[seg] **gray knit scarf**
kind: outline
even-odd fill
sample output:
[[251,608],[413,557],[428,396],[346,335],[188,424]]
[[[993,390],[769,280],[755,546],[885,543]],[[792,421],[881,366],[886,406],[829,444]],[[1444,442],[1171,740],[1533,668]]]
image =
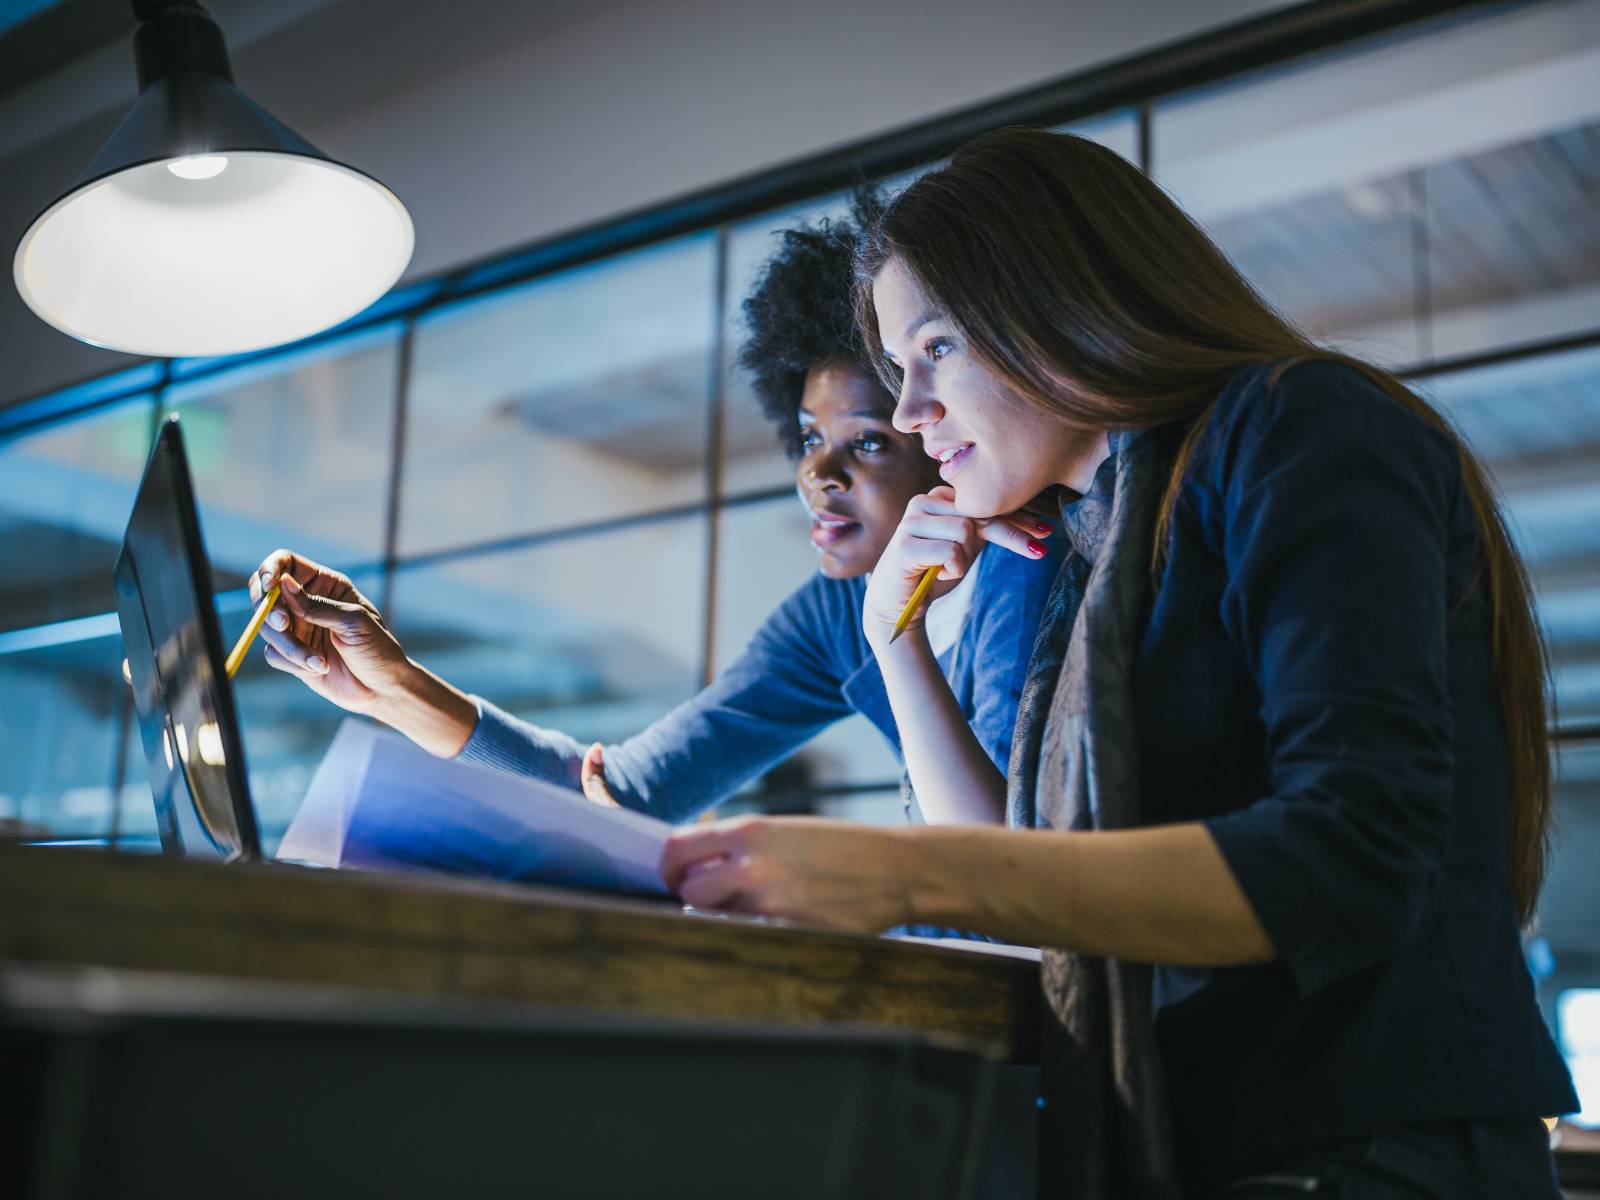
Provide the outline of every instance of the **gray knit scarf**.
[[[1010,827],[1067,830],[1124,828],[1140,823],[1132,690],[1133,668],[1150,591],[1150,566],[1156,517],[1173,459],[1173,437],[1156,432],[1111,435],[1113,457],[1103,465],[1094,490],[1077,503],[1104,506],[1109,489],[1109,516],[1076,520],[1070,504],[1062,509],[1066,533],[1086,552],[1067,555],[1045,608],[1022,694],[1009,771],[1007,818]],[[1154,1040],[1149,967],[1045,948],[1042,966],[1041,1107],[1039,1129],[1039,1197],[1162,1200],[1178,1196],[1164,1082]]]

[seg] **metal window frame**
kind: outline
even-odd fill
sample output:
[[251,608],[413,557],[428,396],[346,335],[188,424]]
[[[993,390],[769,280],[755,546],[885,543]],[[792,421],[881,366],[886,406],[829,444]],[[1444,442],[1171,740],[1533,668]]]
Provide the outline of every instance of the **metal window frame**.
[[[403,286],[351,321],[294,345],[220,360],[145,361],[0,406],[0,445],[154,389],[159,399],[172,383],[204,378],[354,335],[383,323],[401,322],[384,551],[380,567],[386,600],[398,570],[592,535],[621,528],[704,515],[708,524],[701,679],[712,672],[719,517],[726,508],[783,499],[791,490],[784,486],[724,496],[721,473],[728,241],[734,225],[744,219],[846,188],[864,179],[892,175],[938,159],[978,133],[1010,124],[1059,125],[1130,111],[1137,120],[1139,166],[1149,171],[1153,105],[1165,98],[1210,86],[1237,83],[1252,73],[1295,66],[1310,58],[1370,42],[1535,6],[1541,0],[1311,0],[1121,59],[951,114],[915,123],[838,148],[693,192],[671,201],[525,244]],[[416,323],[430,313],[632,250],[708,230],[716,233],[713,368],[707,420],[707,493],[703,502],[407,556],[398,554],[398,527],[409,404],[410,366]],[[1600,329],[1587,334],[1497,350],[1448,362],[1425,362],[1401,374],[1418,378],[1600,344]],[[1600,726],[1552,730],[1552,742],[1588,742],[1600,735]],[[889,785],[867,784],[849,791],[879,791]]]
[[[974,135],[1010,124],[1059,125],[1127,110],[1134,112],[1175,94],[1225,82],[1264,68],[1287,68],[1307,58],[1408,29],[1438,29],[1440,20],[1467,20],[1536,6],[1542,0],[1312,0],[1126,57],[951,114],[912,123],[895,130],[695,191],[670,201],[500,251],[402,287],[347,323],[293,345],[295,350],[400,317],[418,318],[435,309],[677,236],[701,232],[848,187],[864,179],[896,174],[942,157]],[[79,409],[53,410],[49,401],[119,374],[121,370],[11,401],[0,408],[0,438]],[[184,360],[179,375],[185,381],[286,352],[286,346],[253,354],[213,360]],[[1142,154],[1148,155],[1148,113],[1142,133]],[[121,371],[147,367],[149,359]]]

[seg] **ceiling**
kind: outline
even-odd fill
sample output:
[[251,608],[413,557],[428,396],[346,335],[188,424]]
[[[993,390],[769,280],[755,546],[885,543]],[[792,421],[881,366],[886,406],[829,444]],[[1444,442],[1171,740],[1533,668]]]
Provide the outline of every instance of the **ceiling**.
[[133,23],[129,0],[0,0],[0,96],[17,91],[88,51],[131,30]]
[[[572,21],[622,1],[613,0],[478,0],[455,6],[411,0],[210,0],[204,5],[225,33],[237,82],[256,100],[293,127],[315,126],[330,113],[347,112],[416,86],[419,80],[460,67],[515,39],[552,34]],[[131,101],[136,89],[130,42],[135,26],[131,0],[58,0],[9,29],[0,7],[0,156],[66,133],[84,122],[120,113]]]

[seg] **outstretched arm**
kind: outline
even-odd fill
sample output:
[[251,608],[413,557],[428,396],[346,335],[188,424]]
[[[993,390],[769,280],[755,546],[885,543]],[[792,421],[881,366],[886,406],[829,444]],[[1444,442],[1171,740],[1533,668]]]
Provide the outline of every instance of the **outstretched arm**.
[[615,745],[589,749],[566,734],[526,722],[456,688],[409,658],[371,605],[344,575],[280,550],[263,562],[250,587],[256,598],[281,580],[282,597],[264,627],[268,662],[344,708],[386,723],[431,752],[583,790],[588,796],[673,821],[689,819],[725,798],[851,711],[840,690],[836,659],[818,650],[857,619],[853,600],[816,579],[800,588],[769,617],[741,656],[706,688],[633,737]]
[[775,914],[825,926],[875,933],[898,924],[934,924],[979,931],[1019,944],[1044,945],[1128,960],[1197,966],[1233,965],[1271,960],[1274,949],[1207,829],[1195,823],[1136,830],[1077,833],[934,826],[880,829],[802,818],[741,818],[681,831],[670,840],[661,865],[664,881],[694,907]]

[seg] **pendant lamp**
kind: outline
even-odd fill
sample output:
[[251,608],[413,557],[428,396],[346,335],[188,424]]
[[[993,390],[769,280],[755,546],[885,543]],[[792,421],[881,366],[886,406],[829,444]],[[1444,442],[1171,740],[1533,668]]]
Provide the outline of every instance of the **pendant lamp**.
[[71,189],[32,222],[16,250],[13,279],[27,305],[48,324],[95,346],[155,357],[227,355],[287,343],[336,325],[370,305],[398,280],[411,258],[415,236],[410,216],[393,192],[368,175],[327,157],[236,89],[221,30],[199,4],[186,2],[133,4],[139,21],[134,44],[140,94],[133,108]]

